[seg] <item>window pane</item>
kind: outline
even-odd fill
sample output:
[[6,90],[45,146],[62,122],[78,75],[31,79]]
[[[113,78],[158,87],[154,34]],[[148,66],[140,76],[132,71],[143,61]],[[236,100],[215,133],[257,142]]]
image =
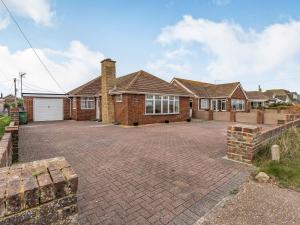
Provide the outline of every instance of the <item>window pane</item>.
[[224,111],[226,110],[226,100],[222,100],[221,106],[221,110]]
[[174,113],[174,96],[172,100],[171,101],[171,97],[173,96],[170,96],[169,107],[169,113]]
[[154,104],[153,106],[153,100],[146,100],[146,113],[149,114],[153,114],[153,108]]
[[153,96],[151,95],[146,95],[146,99],[153,99]]
[[179,113],[179,101],[175,101],[175,113]]
[[163,113],[168,113],[168,96],[165,96],[163,102]]
[[155,96],[155,112],[156,114],[160,114],[161,112],[161,96]]

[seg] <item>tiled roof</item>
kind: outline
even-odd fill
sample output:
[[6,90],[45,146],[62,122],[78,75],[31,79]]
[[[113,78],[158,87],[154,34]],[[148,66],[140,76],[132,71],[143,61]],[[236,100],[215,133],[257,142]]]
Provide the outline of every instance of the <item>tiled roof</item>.
[[68,92],[68,94],[73,95],[80,95],[93,96],[98,94],[101,86],[101,80],[100,76],[82,85],[77,88],[73,89],[72,91]]
[[214,84],[189,80],[187,80],[179,78],[175,78],[173,79],[178,81],[195,94],[199,97],[230,97],[230,96],[240,83],[239,82],[220,84]]
[[246,94],[249,100],[268,100],[271,98],[269,97],[262,92],[260,91],[247,91]]
[[[149,93],[166,94],[186,96],[190,94],[180,88],[175,87],[169,83],[157,77],[146,72],[141,70],[124,76],[118,77],[116,80],[116,87],[110,92],[115,93],[121,92],[122,93]],[[101,75],[93,80],[69,92],[69,94],[74,95],[96,95],[101,93]]]

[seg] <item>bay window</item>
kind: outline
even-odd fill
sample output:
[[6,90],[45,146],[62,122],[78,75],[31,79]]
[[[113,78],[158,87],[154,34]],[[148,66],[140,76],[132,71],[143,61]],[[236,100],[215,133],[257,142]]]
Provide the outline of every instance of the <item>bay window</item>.
[[179,113],[179,97],[177,96],[169,96],[151,95],[146,95],[145,102],[145,114],[175,114]]
[[245,109],[245,100],[237,99],[233,99],[232,98],[231,103],[232,110],[237,111],[244,111]]
[[81,109],[95,109],[95,98],[93,97],[81,97]]

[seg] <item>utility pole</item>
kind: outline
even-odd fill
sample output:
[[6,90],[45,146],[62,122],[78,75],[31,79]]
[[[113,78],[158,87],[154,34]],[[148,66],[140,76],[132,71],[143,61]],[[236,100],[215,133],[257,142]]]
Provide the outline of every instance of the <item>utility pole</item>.
[[25,73],[19,72],[20,80],[21,84],[21,98],[23,98],[23,95],[22,97],[23,92],[22,91],[23,91],[22,84],[23,77],[27,74]]
[[17,93],[16,82],[16,78],[14,78],[14,85],[15,99],[15,107],[17,107]]

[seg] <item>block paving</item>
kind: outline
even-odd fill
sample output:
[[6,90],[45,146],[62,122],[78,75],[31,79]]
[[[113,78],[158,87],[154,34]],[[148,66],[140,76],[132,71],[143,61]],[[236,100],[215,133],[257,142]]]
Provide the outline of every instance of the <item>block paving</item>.
[[182,225],[193,224],[246,179],[250,170],[247,166],[222,159],[226,154],[226,137],[227,127],[231,124],[226,122],[203,122],[159,124],[135,127],[126,127],[110,125],[105,125],[95,122],[86,122],[64,121],[63,122],[35,123],[20,127],[20,137],[19,156],[21,161],[29,161],[60,156],[64,156],[72,166],[79,177],[78,199],[79,203],[79,222],[84,225],[95,224],[107,225],[122,224],[131,224],[154,225],[165,224]]

